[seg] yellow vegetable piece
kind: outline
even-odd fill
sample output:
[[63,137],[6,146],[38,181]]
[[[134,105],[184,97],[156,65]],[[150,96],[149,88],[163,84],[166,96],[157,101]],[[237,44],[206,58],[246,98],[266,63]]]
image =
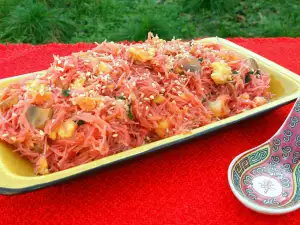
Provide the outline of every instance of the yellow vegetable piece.
[[50,102],[54,99],[53,98],[52,92],[47,92],[42,94],[40,93],[36,93],[33,100],[33,103],[38,104],[42,104],[46,102]]
[[135,61],[144,62],[151,60],[155,55],[155,48],[150,48],[147,50],[142,49],[138,48],[131,47],[129,50],[129,51],[131,58],[135,60]]
[[48,134],[48,137],[53,140],[56,140],[57,136],[57,131],[52,131],[52,132]]
[[37,163],[37,173],[43,175],[47,174],[49,173],[48,169],[48,165],[47,160],[45,156],[41,156]]
[[160,95],[158,95],[153,99],[153,103],[154,102],[158,104],[160,104],[164,102],[165,101],[165,97],[164,96],[159,94]]
[[211,64],[212,69],[213,67],[213,72],[211,75],[211,77],[216,84],[223,84],[227,83],[227,82],[232,80],[232,75],[231,77],[232,72],[230,67],[224,62],[220,62],[222,61],[218,62],[215,62]]
[[156,128],[155,129],[156,134],[161,138],[164,138],[165,137],[167,133],[167,129],[169,128],[169,122],[166,120],[160,120],[162,121],[158,122],[158,127]]
[[11,96],[0,102],[0,109],[4,110],[9,108],[14,105],[18,103],[19,99],[17,95],[12,95],[14,96]]
[[57,132],[59,137],[62,138],[69,138],[73,136],[77,127],[77,125],[74,121],[69,119],[70,120],[66,120],[64,123],[60,125]]
[[98,66],[98,69],[99,73],[106,73],[106,74],[111,72],[113,68],[112,67],[110,64],[104,62],[100,62]]
[[260,106],[266,104],[267,102],[267,100],[263,97],[258,96],[254,98],[254,103],[255,101],[256,106]]
[[86,111],[90,111],[94,110],[97,106],[97,102],[101,101],[100,100],[95,98],[87,97],[78,97],[76,100],[77,105],[82,109]]
[[230,110],[227,104],[227,100],[223,96],[219,96],[215,101],[211,102],[209,102],[209,106],[214,115],[214,116],[219,117],[223,117],[229,114]]
[[71,86],[71,89],[78,89],[82,87],[83,87],[84,84],[86,80],[86,77],[82,76],[84,77],[80,77],[75,80],[70,86]]

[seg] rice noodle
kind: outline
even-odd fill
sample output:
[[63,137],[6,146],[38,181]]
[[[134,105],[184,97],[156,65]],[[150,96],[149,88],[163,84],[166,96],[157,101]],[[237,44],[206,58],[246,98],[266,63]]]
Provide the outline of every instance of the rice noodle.
[[[204,44],[196,41],[186,42],[178,40],[165,41],[149,33],[148,38],[144,43],[140,43],[128,45],[110,42],[103,42],[93,49],[86,52],[74,53],[68,56],[62,57],[54,56],[54,61],[45,75],[40,75],[10,86],[4,90],[1,101],[13,96],[18,96],[18,102],[7,107],[1,108],[0,119],[0,138],[6,142],[15,146],[15,150],[33,163],[37,174],[44,174],[63,170],[114,154],[164,138],[189,131],[193,129],[256,107],[267,102],[272,98],[272,94],[268,91],[270,80],[269,74],[263,71],[253,71],[239,58],[233,53],[216,44]],[[26,111],[33,106],[50,109],[54,112],[42,128],[33,127],[26,116]],[[212,75],[215,71],[212,65],[216,62],[226,63],[231,72],[230,79],[221,84],[212,79]],[[73,127],[71,135],[66,137],[66,133],[60,134],[59,130],[67,120]],[[193,65],[180,65],[183,58],[189,60],[195,58],[199,60],[195,68],[201,68],[200,70],[194,69]],[[212,105],[223,100],[220,114],[215,112]],[[34,80],[38,82],[35,86],[31,84]]]

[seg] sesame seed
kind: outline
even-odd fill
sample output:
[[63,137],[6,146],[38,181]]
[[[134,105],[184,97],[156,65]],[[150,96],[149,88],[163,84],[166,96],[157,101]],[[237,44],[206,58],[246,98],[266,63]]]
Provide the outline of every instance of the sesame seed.
[[6,133],[2,134],[2,137],[7,137],[8,135],[9,134]]
[[61,60],[58,60],[57,63],[60,64],[61,64]]
[[176,101],[174,100],[171,102],[174,104],[176,104]]
[[146,110],[150,109],[148,108],[150,107],[146,106]]
[[144,98],[145,101],[149,101],[151,99],[147,98]]
[[189,103],[188,106],[192,107],[192,104]]
[[136,82],[134,82],[133,81],[132,86],[136,86]]
[[116,133],[111,136],[113,137],[118,137],[118,134]]
[[139,102],[139,105],[143,104],[141,103],[143,102]]
[[150,99],[152,99],[153,101],[154,97],[153,95],[152,95],[150,95]]
[[176,91],[176,89],[174,88],[171,89],[174,91]]
[[89,76],[91,75],[91,72],[87,72],[86,75]]
[[116,102],[112,102],[112,105],[115,106],[116,104]]
[[41,136],[44,136],[45,135],[43,131],[41,129],[39,132]]
[[16,137],[14,136],[13,135],[10,139],[13,141],[16,141]]
[[152,117],[152,114],[149,113],[148,116],[151,117]]
[[185,118],[183,119],[187,121],[189,119]]

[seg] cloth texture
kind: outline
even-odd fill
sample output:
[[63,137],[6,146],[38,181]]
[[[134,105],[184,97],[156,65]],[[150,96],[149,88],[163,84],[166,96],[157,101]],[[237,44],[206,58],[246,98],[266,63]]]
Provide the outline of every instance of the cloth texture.
[[[14,224],[19,225],[40,224],[44,225],[51,224],[117,224],[121,225],[182,224],[198,224],[211,225],[220,224],[231,225],[240,224],[249,225],[258,224],[262,225],[267,224],[277,225],[282,224],[300,224],[300,210],[281,216],[270,216],[259,214],[246,208],[238,201],[229,188],[227,177],[227,170],[231,161],[235,156],[268,140],[278,129],[284,121],[294,103],[291,103],[254,118],[249,119],[181,144],[167,148],[107,167],[92,174],[83,176],[68,182],[25,194],[10,196],[0,196],[0,224]],[[80,43],[74,45],[53,43],[44,45],[12,44],[0,45],[0,78],[33,72],[48,68],[53,59],[53,54],[63,56],[82,50],[89,50],[96,45]],[[300,75],[300,38],[230,38],[230,40],[259,54]]]

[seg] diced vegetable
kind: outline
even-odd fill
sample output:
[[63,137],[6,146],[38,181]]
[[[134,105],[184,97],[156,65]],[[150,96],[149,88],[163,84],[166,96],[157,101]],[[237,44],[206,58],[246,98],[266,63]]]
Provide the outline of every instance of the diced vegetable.
[[7,109],[16,104],[17,104],[17,103],[19,99],[17,95],[12,95],[14,96],[11,96],[0,102],[0,109],[3,110]]
[[60,138],[68,138],[72,137],[75,132],[76,128],[77,128],[77,124],[72,120],[68,119],[70,120],[66,120],[64,123],[59,126],[57,133]]
[[165,101],[165,97],[164,96],[159,94],[160,95],[158,95],[153,99],[153,103],[154,102],[158,104],[160,104],[164,102]]
[[221,62],[215,62],[211,64],[212,69],[213,67],[213,72],[211,75],[211,77],[216,84],[223,84],[227,83],[227,82],[232,80],[232,78],[231,73],[232,75],[231,69],[225,62],[219,61]]
[[91,111],[95,109],[97,106],[97,102],[98,102],[101,100],[99,99],[88,97],[78,97],[76,100],[77,105],[83,110],[87,111]]
[[130,47],[129,52],[130,55],[133,60],[141,62],[145,62],[150,60],[154,57],[155,53],[155,49],[154,48],[150,48],[146,50],[140,48],[134,47]]
[[111,72],[113,68],[112,67],[110,64],[104,62],[100,62],[98,66],[98,72],[100,73],[104,73],[106,74]]
[[226,97],[227,96],[219,96],[215,101],[209,102],[209,106],[214,115],[214,116],[219,117],[223,117],[229,114],[230,110],[227,103],[228,101]]
[[49,108],[43,108],[33,105],[31,105],[28,109],[26,113],[26,117],[28,121],[33,127],[38,128],[40,129],[44,127],[47,121],[51,119],[53,114],[53,110]]
[[201,66],[199,60],[195,57],[191,56],[189,57],[184,57],[178,60],[177,65],[176,69],[175,67],[175,72],[181,73],[182,70],[187,71],[196,72],[196,71],[200,72],[201,70]]
[[83,76],[78,78],[71,84],[71,88],[73,89],[77,89],[82,88],[86,80],[86,78],[87,77]]
[[49,173],[48,168],[48,164],[47,160],[45,156],[41,156],[38,161],[37,164],[37,174],[44,175]]
[[255,102],[256,106],[260,106],[266,104],[267,102],[267,100],[263,97],[258,96],[256,97],[255,97],[253,101]]
[[251,58],[246,59],[245,61],[248,65],[250,70],[256,71],[260,68],[259,67],[255,59]]
[[169,128],[169,122],[166,120],[160,120],[162,121],[158,122],[158,127],[156,128],[155,129],[156,134],[161,138],[164,138],[165,137],[167,133],[167,129]]
[[47,92],[43,94],[43,95],[39,93],[36,94],[33,100],[33,104],[34,103],[39,105],[40,104],[42,104],[46,102],[50,102],[54,99],[53,98],[52,92]]

